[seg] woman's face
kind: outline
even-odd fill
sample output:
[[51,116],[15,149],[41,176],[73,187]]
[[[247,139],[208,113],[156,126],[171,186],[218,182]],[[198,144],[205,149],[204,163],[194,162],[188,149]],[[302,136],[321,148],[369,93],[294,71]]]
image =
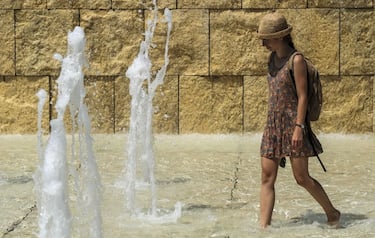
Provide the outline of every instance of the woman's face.
[[271,51],[275,51],[280,48],[281,39],[263,39],[262,41],[262,45],[267,48],[267,49]]

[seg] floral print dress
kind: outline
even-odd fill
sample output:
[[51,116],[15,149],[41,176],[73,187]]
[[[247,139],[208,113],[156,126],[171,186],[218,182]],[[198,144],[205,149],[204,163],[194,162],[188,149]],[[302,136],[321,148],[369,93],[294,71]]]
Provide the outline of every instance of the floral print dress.
[[274,53],[272,53],[270,58],[268,80],[269,90],[268,109],[266,125],[263,134],[261,145],[261,156],[272,159],[279,159],[286,156],[294,158],[301,157],[310,157],[323,152],[322,147],[308,123],[306,124],[308,125],[304,132],[303,145],[298,150],[292,149],[292,138],[296,123],[298,98],[294,90],[294,84],[289,75],[289,68],[286,59],[283,66],[279,69],[275,67],[273,63]]

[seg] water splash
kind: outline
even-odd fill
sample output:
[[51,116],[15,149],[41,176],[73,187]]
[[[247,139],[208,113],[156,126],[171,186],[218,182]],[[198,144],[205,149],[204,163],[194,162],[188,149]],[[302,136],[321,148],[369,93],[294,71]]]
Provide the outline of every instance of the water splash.
[[[38,140],[37,149],[38,153],[39,165],[43,164],[44,157],[43,152],[44,151],[43,146],[43,137],[42,139],[43,134],[42,123],[43,107],[45,104],[47,100],[47,93],[44,89],[40,89],[36,95],[37,96],[39,101],[38,103],[38,107],[37,112],[38,110],[37,129],[37,142]],[[39,192],[36,193],[37,204],[41,204],[40,192],[41,190],[41,172],[38,168],[33,176],[35,189],[35,190]]]
[[[152,19],[148,21],[147,28],[145,32],[145,39],[141,43],[139,53],[127,70],[126,75],[130,80],[129,92],[132,98],[131,103],[131,108],[130,123],[128,143],[128,157],[126,175],[126,189],[127,207],[133,215],[137,213],[135,203],[136,199],[137,165],[137,160],[142,161],[144,174],[143,181],[149,184],[151,196],[150,220],[162,221],[163,219],[156,219],[158,215],[156,190],[156,184],[154,171],[155,167],[155,161],[153,147],[152,122],[153,114],[153,107],[152,103],[157,87],[163,83],[169,61],[168,57],[170,33],[172,29],[172,14],[170,10],[166,8],[164,12],[164,20],[167,24],[167,33],[164,57],[164,64],[156,74],[154,78],[151,72],[152,64],[149,55],[149,50],[152,45],[152,41],[158,20],[158,8],[155,0],[152,3],[154,7],[152,11],[153,15]],[[175,207],[175,211],[172,215],[174,221],[181,216],[181,204],[177,203]],[[168,218],[163,220],[167,222],[172,219]],[[139,214],[139,217],[145,217]]]
[[[62,62],[61,72],[57,81],[58,85],[58,95],[56,104],[57,118],[50,121],[51,129],[51,134],[44,150],[41,140],[41,126],[38,126],[40,165],[34,177],[36,181],[36,190],[38,199],[39,217],[39,237],[71,237],[73,222],[77,221],[79,237],[102,237],[100,204],[101,196],[100,178],[98,172],[92,143],[90,122],[87,108],[83,101],[85,96],[83,68],[88,66],[84,51],[86,41],[83,29],[79,27],[75,27],[74,31],[68,33],[68,49],[66,58],[56,53],[53,57]],[[70,209],[69,202],[68,170],[69,166],[67,155],[67,143],[64,122],[64,117],[67,105],[69,106],[71,117],[73,121],[71,155],[71,167],[70,171],[74,178],[75,190],[77,198],[76,209],[78,213],[73,220]],[[79,139],[78,152],[75,151],[75,140],[74,136],[76,123],[78,125]],[[43,103],[43,91],[37,94],[40,100],[38,110],[39,116]]]

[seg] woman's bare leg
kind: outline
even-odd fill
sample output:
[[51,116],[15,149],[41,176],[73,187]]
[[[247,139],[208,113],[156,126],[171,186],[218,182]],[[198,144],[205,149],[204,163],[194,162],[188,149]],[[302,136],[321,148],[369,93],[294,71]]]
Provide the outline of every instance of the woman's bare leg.
[[275,199],[275,192],[274,185],[276,180],[278,169],[278,164],[279,160],[274,160],[262,157],[261,162],[262,171],[261,178],[260,206],[260,224],[262,228],[266,228],[267,226],[271,224],[272,213],[273,211]]
[[294,177],[297,183],[301,186],[305,188],[322,207],[325,212],[327,216],[327,223],[330,225],[338,225],[340,217],[340,213],[332,204],[329,198],[320,183],[309,175],[308,166],[308,158],[291,158],[291,163]]

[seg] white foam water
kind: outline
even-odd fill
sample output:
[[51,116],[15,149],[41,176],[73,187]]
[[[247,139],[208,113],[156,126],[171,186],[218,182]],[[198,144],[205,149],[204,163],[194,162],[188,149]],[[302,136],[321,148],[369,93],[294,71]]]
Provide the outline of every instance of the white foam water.
[[[155,167],[155,160],[153,146],[152,119],[153,117],[153,100],[157,87],[163,83],[169,61],[168,55],[170,34],[172,27],[172,14],[170,10],[166,8],[164,12],[164,20],[167,25],[167,33],[164,57],[164,64],[156,74],[154,78],[151,72],[152,63],[149,57],[149,50],[152,45],[152,41],[158,20],[158,8],[155,0],[153,2],[153,17],[148,23],[145,33],[145,40],[141,42],[139,53],[127,70],[126,75],[130,80],[129,92],[132,98],[131,103],[131,112],[128,144],[127,146],[128,158],[126,166],[126,190],[127,208],[134,216],[144,220],[155,221],[159,223],[175,221],[181,216],[181,203],[176,203],[175,210],[172,214],[161,216],[157,205],[156,184],[154,171]],[[136,207],[136,192],[138,185],[145,183],[149,184],[151,199],[150,212],[146,214],[139,213]],[[141,161],[143,165],[143,181],[137,181],[137,161]]]
[[[71,237],[74,225],[80,237],[102,237],[100,204],[101,196],[100,179],[96,164],[91,135],[91,127],[87,108],[84,103],[85,93],[83,68],[88,66],[84,52],[86,42],[84,32],[81,27],[76,27],[73,31],[68,33],[68,49],[66,58],[56,53],[53,57],[62,63],[61,71],[57,81],[58,85],[58,95],[56,104],[57,118],[50,121],[51,129],[51,134],[45,147],[43,148],[41,124],[42,107],[46,100],[46,93],[41,91],[37,94],[39,98],[38,111],[38,140],[40,164],[34,176],[36,193],[38,199],[37,203],[39,211],[39,237]],[[67,106],[69,106],[73,126],[72,133],[71,160],[69,164],[67,153],[67,142],[64,121],[64,117]],[[68,175],[73,175],[77,200],[75,208],[77,215],[71,216],[70,203],[71,199],[68,193],[69,189]],[[74,136],[76,123],[78,126],[79,138],[78,153],[75,149]]]

